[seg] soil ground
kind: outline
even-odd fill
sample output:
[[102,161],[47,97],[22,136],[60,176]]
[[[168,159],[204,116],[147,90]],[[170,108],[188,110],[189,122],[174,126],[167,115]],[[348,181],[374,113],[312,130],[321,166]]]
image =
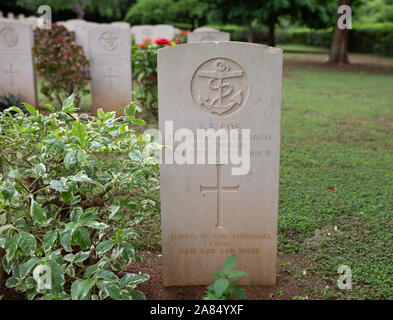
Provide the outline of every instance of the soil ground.
[[[137,264],[129,266],[129,272],[140,273],[146,273],[150,275],[150,279],[138,286],[138,289],[145,293],[147,300],[201,300],[206,293],[206,286],[191,286],[163,287],[162,282],[162,256],[158,254],[146,255],[142,264]],[[302,281],[288,279],[288,271],[286,267],[289,265],[293,268],[299,269],[302,268],[300,261],[294,261],[292,257],[279,254],[277,262],[277,284],[274,286],[243,286],[246,292],[249,300],[263,300],[272,299],[291,300],[295,297],[302,297],[307,298],[304,292]],[[215,281],[212,278],[212,283]]]

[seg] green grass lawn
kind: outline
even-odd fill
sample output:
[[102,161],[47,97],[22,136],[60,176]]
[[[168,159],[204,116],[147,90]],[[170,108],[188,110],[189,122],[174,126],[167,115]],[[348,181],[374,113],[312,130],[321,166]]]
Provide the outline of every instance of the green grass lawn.
[[[315,67],[311,68],[293,68],[284,72],[283,87],[279,227],[279,251],[305,257],[305,274],[293,275],[304,283],[312,297],[325,298],[393,299],[393,75],[346,72]],[[348,265],[353,271],[353,290],[342,291],[337,288],[338,270],[339,265]]]

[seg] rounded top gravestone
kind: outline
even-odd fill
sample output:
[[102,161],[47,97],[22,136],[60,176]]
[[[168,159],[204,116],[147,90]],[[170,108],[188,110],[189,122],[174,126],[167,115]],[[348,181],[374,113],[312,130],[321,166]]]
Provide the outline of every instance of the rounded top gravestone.
[[158,80],[159,126],[165,148],[160,165],[163,263],[163,281],[165,286],[190,285],[205,285],[211,283],[211,278],[229,256],[236,254],[239,262],[238,267],[249,275],[239,281],[244,284],[274,285],[276,280],[277,228],[281,113],[282,49],[247,43],[224,41],[220,42],[199,42],[158,49]]

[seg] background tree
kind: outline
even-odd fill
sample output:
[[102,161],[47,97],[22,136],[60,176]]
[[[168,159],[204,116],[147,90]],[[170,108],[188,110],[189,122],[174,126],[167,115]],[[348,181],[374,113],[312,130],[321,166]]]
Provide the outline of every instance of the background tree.
[[206,5],[202,2],[198,0],[137,0],[136,4],[130,7],[126,15],[125,19],[134,25],[139,24],[159,24],[166,23],[175,25],[181,23],[190,24],[193,28],[207,22],[206,15],[205,16]]
[[[338,14],[336,23],[334,29],[331,46],[329,58],[329,62],[335,64],[349,64],[348,53],[348,38],[349,30],[346,28],[341,30],[338,26],[338,21],[341,15]],[[338,0],[338,6],[345,5],[351,6],[352,0]]]
[[[23,9],[28,10],[33,14],[36,14],[39,6],[45,4],[50,6],[55,16],[57,12],[71,11],[75,14],[77,19],[84,19],[86,15],[91,14],[98,16],[109,17],[115,19],[122,20],[127,10],[136,0],[110,0],[112,1],[104,0],[65,0],[61,1],[55,0],[17,0],[16,5]],[[62,16],[61,20],[65,20]]]
[[248,41],[252,41],[252,23],[256,21],[268,27],[268,35],[267,43],[271,46],[275,46],[275,29],[281,18],[289,19],[293,23],[299,23],[314,28],[325,27],[328,23],[332,21],[331,17],[334,11],[332,9],[333,0],[263,0],[259,1],[247,0],[243,1],[231,0],[203,0],[208,6],[209,12],[208,16],[210,22],[228,23],[248,26]]
[[208,10],[208,18],[210,22],[226,23],[235,24],[248,27],[248,41],[251,42],[253,41],[252,32],[252,22],[257,18],[257,14],[261,7],[262,1],[248,0],[239,1],[237,0],[202,0],[207,4]]
[[[338,28],[338,21],[341,15],[337,15],[337,19],[334,28],[329,58],[329,63],[336,64],[349,64],[348,53],[348,47],[349,29],[342,29]],[[338,0],[336,11],[340,5],[344,5],[351,6],[352,10],[359,7],[363,6],[366,2],[363,0]]]
[[369,0],[363,2],[361,7],[357,11],[356,9],[357,19],[362,23],[388,22],[393,22],[393,0]]

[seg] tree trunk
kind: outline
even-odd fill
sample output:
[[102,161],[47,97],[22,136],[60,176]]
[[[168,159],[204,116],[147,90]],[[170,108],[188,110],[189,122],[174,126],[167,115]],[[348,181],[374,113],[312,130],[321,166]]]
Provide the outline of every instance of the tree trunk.
[[[349,64],[348,53],[348,29],[338,29],[338,23],[339,15],[337,19],[333,34],[331,48],[329,58],[329,63],[336,64]],[[350,0],[339,0],[339,6],[346,5],[350,6],[352,1]]]
[[252,26],[250,23],[248,26],[248,42],[252,42],[251,43],[254,41],[253,37],[253,33]]
[[268,18],[268,45],[274,47],[275,47],[275,25],[277,21],[277,17],[273,14],[270,14]]
[[79,19],[83,20],[84,18],[84,11],[83,7],[78,4],[76,4],[73,9],[74,11],[77,15],[77,19]]

